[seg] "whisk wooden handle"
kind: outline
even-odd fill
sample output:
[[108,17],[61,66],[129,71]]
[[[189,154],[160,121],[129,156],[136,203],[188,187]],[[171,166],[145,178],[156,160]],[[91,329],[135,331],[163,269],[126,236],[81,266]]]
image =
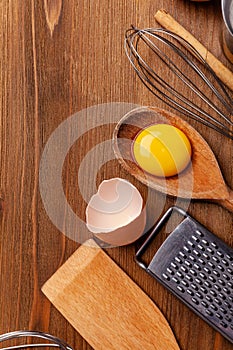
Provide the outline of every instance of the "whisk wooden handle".
[[223,207],[227,209],[229,211],[233,213],[233,191],[231,190],[229,190],[229,198],[222,200],[218,200],[217,203],[218,203]]
[[205,61],[206,61],[216,74],[223,82],[227,86],[233,91],[233,72],[231,71],[211,53],[209,52],[207,48],[203,45],[190,33],[181,25],[168,13],[164,10],[160,10],[155,14],[155,18],[160,25],[178,35],[187,41],[195,48]]

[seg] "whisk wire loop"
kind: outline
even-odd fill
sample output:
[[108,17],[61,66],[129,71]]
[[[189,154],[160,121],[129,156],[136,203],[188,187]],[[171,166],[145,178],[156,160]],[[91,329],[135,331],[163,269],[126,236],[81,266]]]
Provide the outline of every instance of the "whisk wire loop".
[[50,342],[44,343],[34,343],[22,344],[4,347],[5,348],[0,348],[2,350],[15,350],[33,348],[58,348],[62,350],[73,350],[69,345],[62,340],[52,335],[46,333],[35,331],[29,331],[23,330],[21,331],[15,331],[8,333],[7,333],[0,335],[0,343],[8,341],[15,339],[22,338],[22,337],[26,339],[35,338],[43,339],[48,341]]
[[[233,102],[224,85],[194,47],[184,39],[176,34],[162,28],[155,28],[139,29],[133,27],[125,32],[125,48],[126,54],[130,62],[140,79],[144,84],[155,96],[183,114],[192,118],[232,139],[233,139],[233,132],[232,130],[233,122],[228,115],[233,114]],[[166,66],[184,85],[204,102],[219,118],[213,116],[187,97],[175,87],[170,84],[147,61],[140,52],[141,43],[159,59],[159,62]],[[217,104],[213,100],[212,96],[208,97],[198,86],[186,73],[183,68],[185,64],[204,82],[206,87],[210,89],[212,95],[216,96]],[[194,57],[198,58],[204,65],[214,82],[214,84],[194,61]],[[159,43],[170,50],[175,57],[181,60],[182,68],[180,68],[175,61],[174,57],[170,58],[168,54],[159,45]],[[218,106],[219,102],[225,110],[224,113]],[[193,54],[192,60],[188,55],[188,52]]]

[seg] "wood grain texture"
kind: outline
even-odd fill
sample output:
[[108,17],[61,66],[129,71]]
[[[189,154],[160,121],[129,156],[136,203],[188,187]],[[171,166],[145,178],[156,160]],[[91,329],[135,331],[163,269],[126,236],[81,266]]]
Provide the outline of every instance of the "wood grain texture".
[[[76,251],[66,262],[45,284],[41,289],[49,299],[63,315],[74,327],[96,350],[107,349],[111,350],[118,349],[132,349],[139,350],[147,348],[153,350],[179,350],[176,340],[166,320],[160,311],[150,299],[146,295],[98,246],[93,240],[89,240]],[[109,282],[106,288],[106,281]]]
[[[38,190],[38,168],[43,149],[51,133],[72,114],[93,105],[119,101],[167,108],[164,104],[151,95],[136,77],[125,56],[123,46],[124,32],[132,23],[140,27],[156,26],[154,15],[158,9],[164,8],[230,69],[232,65],[226,60],[221,47],[222,20],[219,0],[197,3],[181,0],[174,1],[100,0],[63,1],[60,8],[51,6],[46,9],[44,0],[1,0],[0,8],[0,192],[4,202],[0,214],[0,332],[31,328],[52,333],[64,339],[77,350],[88,350],[92,349],[41,293],[41,286],[77,248],[78,244],[65,237],[52,223],[46,213]],[[110,249],[106,251],[151,298],[166,317],[182,350],[231,350],[233,346],[196,316],[160,285],[136,266],[134,259],[135,246]],[[148,190],[120,167],[114,158],[103,165],[99,160],[109,149],[109,145],[104,145],[104,151],[100,154],[93,152],[88,166],[88,175],[80,180],[82,190],[78,186],[77,176],[80,163],[95,145],[111,138],[116,122],[110,114],[107,118],[109,123],[95,128],[95,116],[93,116],[93,128],[83,135],[71,148],[64,165],[63,174],[63,186],[68,200],[74,211],[84,220],[86,202],[81,193],[88,190],[94,174],[98,174],[94,180],[97,185],[105,178],[119,176],[130,180],[141,192],[144,198],[148,198]],[[229,244],[233,245],[232,231],[233,219],[231,214],[217,205],[193,201],[189,207],[190,214]],[[189,121],[207,141],[213,150],[229,187],[233,188],[233,151],[232,142],[195,122]],[[150,225],[157,219],[164,197],[155,191],[150,194],[147,217]],[[176,201],[167,197],[164,210]],[[87,122],[84,116],[80,121],[80,127]],[[46,1],[52,4],[60,1]]]
[[62,0],[44,0],[44,7],[46,16],[46,20],[49,28],[50,30],[51,36],[53,35],[54,29],[57,24],[58,26],[59,19],[61,14],[62,6]]

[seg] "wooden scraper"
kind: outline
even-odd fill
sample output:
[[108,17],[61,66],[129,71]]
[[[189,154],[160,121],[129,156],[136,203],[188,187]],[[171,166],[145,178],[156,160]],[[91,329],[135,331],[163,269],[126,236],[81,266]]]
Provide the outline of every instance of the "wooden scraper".
[[60,312],[95,350],[180,350],[168,323],[163,315],[151,300],[96,244],[93,240],[89,240],[86,244],[81,246],[77,250],[42,287],[42,291]]

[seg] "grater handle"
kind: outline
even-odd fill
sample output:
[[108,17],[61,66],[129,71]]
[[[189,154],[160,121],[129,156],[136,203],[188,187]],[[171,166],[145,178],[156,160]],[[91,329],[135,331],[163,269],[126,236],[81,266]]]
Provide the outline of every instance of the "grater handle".
[[221,205],[221,206],[225,208],[229,211],[233,213],[233,191],[230,189],[228,189],[229,193],[229,198],[221,200],[220,200],[215,201]]

